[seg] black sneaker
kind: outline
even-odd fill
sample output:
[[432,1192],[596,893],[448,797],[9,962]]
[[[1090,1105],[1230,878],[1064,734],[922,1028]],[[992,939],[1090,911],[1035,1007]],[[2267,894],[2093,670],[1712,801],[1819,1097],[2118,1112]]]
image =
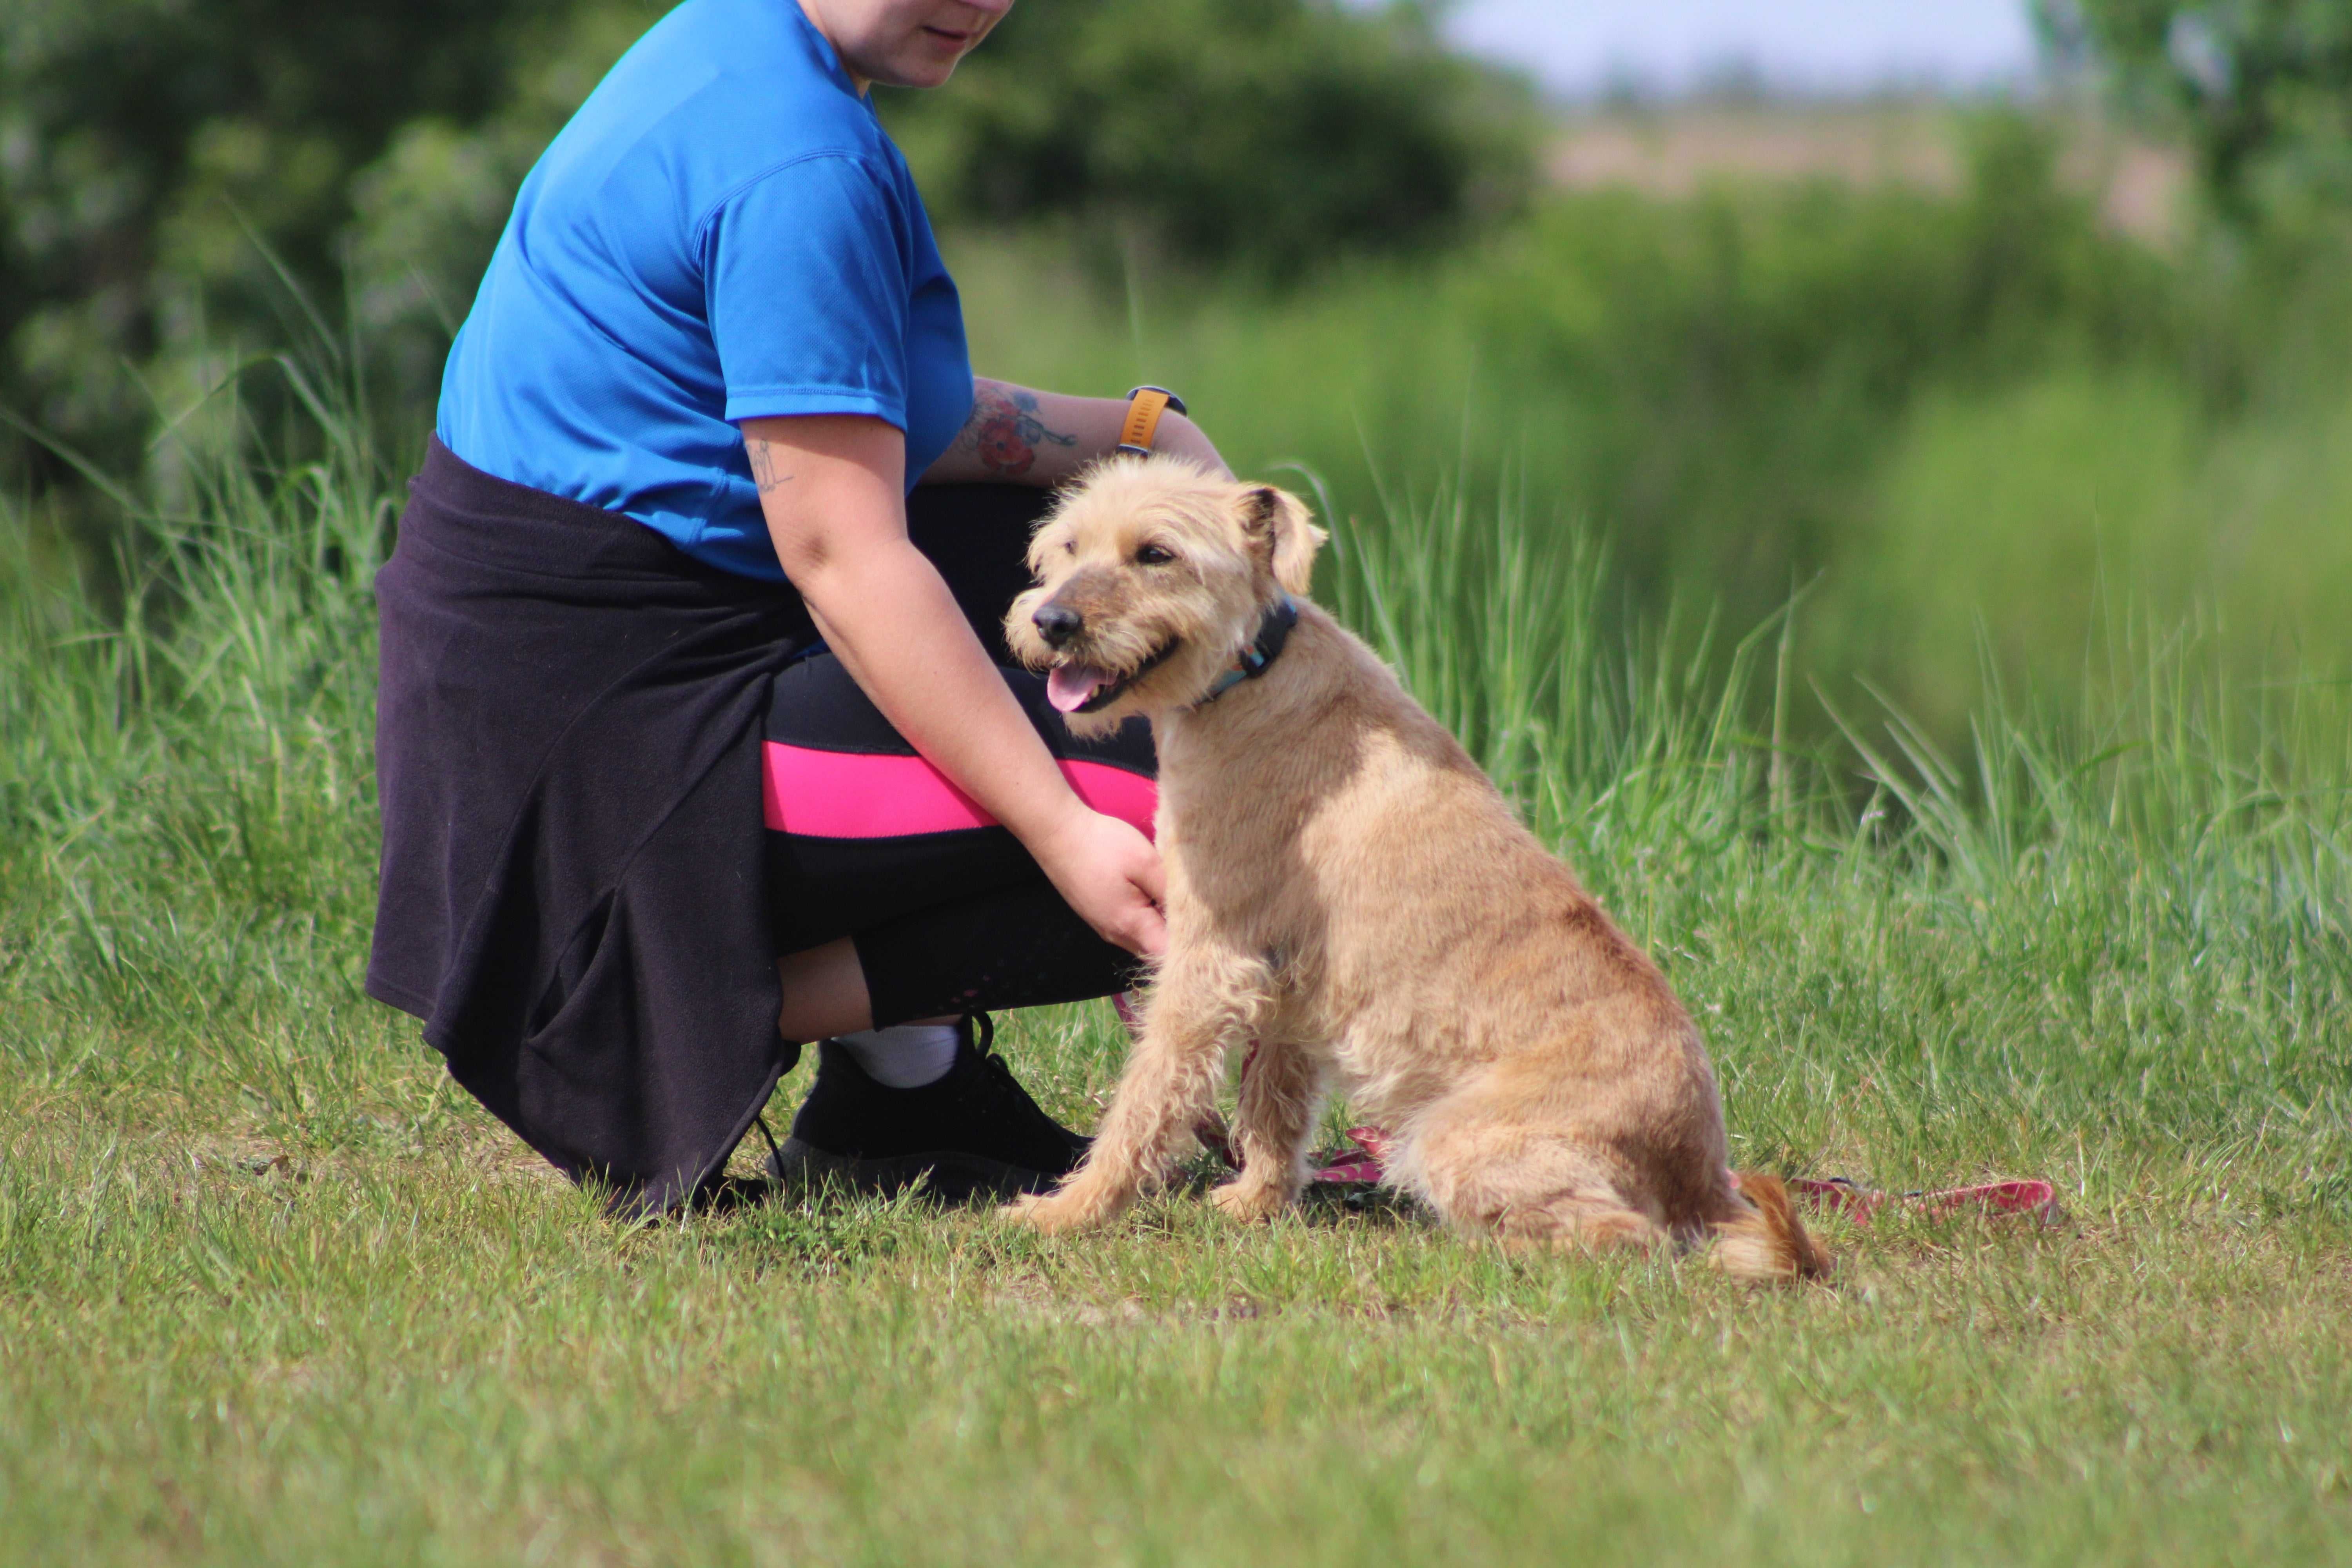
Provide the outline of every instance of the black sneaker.
[[911,1089],[890,1089],[867,1077],[846,1048],[829,1039],[820,1042],[817,1076],[785,1139],[768,1163],[778,1182],[793,1186],[839,1185],[856,1192],[890,1194],[927,1177],[929,1194],[947,1203],[961,1203],[1045,1191],[1076,1166],[1090,1141],[1061,1126],[1037,1106],[992,1049],[993,1026],[985,1014],[966,1015],[954,1064],[940,1079]]

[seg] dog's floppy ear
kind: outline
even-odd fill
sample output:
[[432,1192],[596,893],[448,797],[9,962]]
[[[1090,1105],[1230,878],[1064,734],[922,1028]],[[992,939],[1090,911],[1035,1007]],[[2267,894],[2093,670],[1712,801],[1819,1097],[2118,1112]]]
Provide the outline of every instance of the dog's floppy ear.
[[1314,523],[1305,504],[1290,493],[1267,486],[1247,488],[1242,498],[1244,534],[1285,591],[1303,595],[1310,590],[1314,556],[1327,534]]

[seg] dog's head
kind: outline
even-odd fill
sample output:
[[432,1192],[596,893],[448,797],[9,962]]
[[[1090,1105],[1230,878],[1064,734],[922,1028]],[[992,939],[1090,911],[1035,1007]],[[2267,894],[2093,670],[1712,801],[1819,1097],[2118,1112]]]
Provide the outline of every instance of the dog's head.
[[1324,536],[1298,499],[1274,488],[1220,479],[1182,458],[1126,457],[1100,462],[1058,503],[1032,541],[1028,560],[1038,584],[1014,600],[1005,622],[1009,646],[1029,667],[1049,669],[1049,697],[1079,733],[1104,733],[1130,714],[1151,714],[1200,700],[1255,636],[1261,616],[1286,594],[1303,595],[1309,585],[1314,554]]

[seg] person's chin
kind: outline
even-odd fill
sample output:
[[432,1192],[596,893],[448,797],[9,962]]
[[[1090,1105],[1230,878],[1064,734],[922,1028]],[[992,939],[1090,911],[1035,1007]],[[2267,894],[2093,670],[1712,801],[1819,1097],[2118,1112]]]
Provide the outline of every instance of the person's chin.
[[951,78],[965,51],[960,49],[946,51],[931,48],[918,48],[892,62],[893,68],[888,74],[876,78],[894,86],[917,89],[929,89],[943,85]]

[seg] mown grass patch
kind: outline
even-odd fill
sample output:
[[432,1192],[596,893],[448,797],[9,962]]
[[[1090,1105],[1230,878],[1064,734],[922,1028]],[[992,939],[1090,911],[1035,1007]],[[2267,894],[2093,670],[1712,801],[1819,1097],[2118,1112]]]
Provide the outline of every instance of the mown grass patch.
[[[156,524],[127,622],[7,576],[0,606],[0,1545],[13,1562],[1228,1563],[1235,1561],[2259,1562],[2352,1560],[2350,1407],[2352,834],[2340,688],[2223,686],[2175,643],[2134,633],[2099,678],[2047,710],[2028,692],[1979,709],[1970,749],[1947,756],[1890,714],[1846,713],[1847,745],[1801,750],[1780,722],[1796,675],[1777,621],[1716,661],[1673,636],[1627,641],[1596,612],[1609,577],[1594,552],[1551,549],[1512,511],[1423,502],[1339,539],[1323,595],[1383,648],[1664,964],[1708,1032],[1743,1163],[1910,1188],[2035,1173],[2059,1184],[2065,1220],[1824,1220],[1843,1268],[1833,1288],[1738,1292],[1696,1260],[1514,1260],[1393,1210],[1321,1205],[1268,1230],[1228,1229],[1179,1192],[1108,1236],[1054,1243],[919,1205],[783,1203],[628,1231],[540,1167],[444,1079],[406,1023],[359,996],[373,876],[370,576],[392,487],[356,447],[273,483],[215,489]],[[1053,1110],[1085,1123],[1118,1070],[1118,1026],[1097,1006],[1010,1019],[1003,1048]]]
[[1864,1235],[1831,1226],[1847,1267],[1834,1289],[1742,1293],[1695,1263],[1521,1262],[1408,1223],[1331,1215],[1241,1233],[1173,1197],[1111,1237],[1054,1243],[914,1205],[781,1205],[643,1233],[615,1231],[576,1193],[484,1159],[486,1139],[456,1128],[421,1151],[337,1152],[281,1163],[195,1153],[187,1127],[111,1133],[70,1120],[15,1118],[2,1186],[0,1547],[11,1562],[1548,1562],[1602,1553],[1765,1563],[2339,1561],[2352,1545],[2345,1222],[2095,1172],[2063,1226],[1885,1220]]

